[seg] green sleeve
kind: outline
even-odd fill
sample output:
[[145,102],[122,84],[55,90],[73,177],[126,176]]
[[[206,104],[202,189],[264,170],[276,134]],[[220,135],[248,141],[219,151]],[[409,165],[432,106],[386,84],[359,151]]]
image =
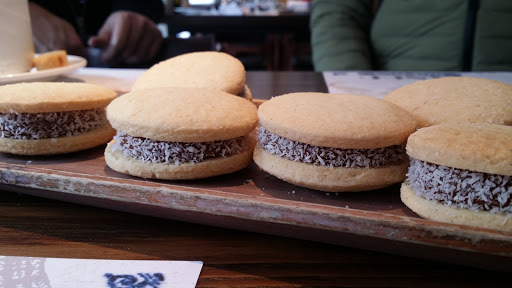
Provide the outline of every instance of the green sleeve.
[[351,70],[369,70],[373,69],[372,65],[370,44],[369,37],[372,18],[372,0],[313,0],[310,18],[311,40],[314,67],[316,71]]

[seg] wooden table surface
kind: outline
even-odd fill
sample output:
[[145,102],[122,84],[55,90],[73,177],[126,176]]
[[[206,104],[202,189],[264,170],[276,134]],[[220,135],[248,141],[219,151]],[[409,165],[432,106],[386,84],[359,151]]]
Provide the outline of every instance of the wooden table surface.
[[[326,244],[322,243],[200,225],[127,213],[52,200],[12,192],[0,191],[0,255],[99,259],[168,260],[192,260],[205,262],[196,287],[463,287],[509,287],[510,274],[447,263],[453,261],[432,261]],[[294,91],[326,91],[321,74],[306,72],[248,72],[248,84],[256,98],[265,98]]]

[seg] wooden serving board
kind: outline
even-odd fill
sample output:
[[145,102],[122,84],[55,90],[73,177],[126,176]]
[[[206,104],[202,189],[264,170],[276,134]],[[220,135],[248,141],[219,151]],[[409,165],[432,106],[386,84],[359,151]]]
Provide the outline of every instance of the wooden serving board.
[[299,187],[286,183],[260,170],[254,163],[245,169],[232,174],[202,180],[186,181],[159,181],[136,178],[113,171],[105,163],[103,154],[105,146],[66,155],[32,157],[18,156],[0,153],[0,189],[60,200],[140,214],[215,226],[311,240],[334,244],[475,266],[488,269],[512,271],[512,233],[448,224],[422,219],[400,202],[399,185],[380,190],[352,193],[327,193]]

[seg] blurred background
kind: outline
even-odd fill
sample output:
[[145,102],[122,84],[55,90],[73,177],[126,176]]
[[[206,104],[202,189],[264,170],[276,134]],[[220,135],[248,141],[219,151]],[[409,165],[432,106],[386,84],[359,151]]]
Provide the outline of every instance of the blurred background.
[[248,70],[263,70],[276,71],[299,70],[313,70],[311,55],[309,24],[309,16],[311,4],[311,0],[163,0],[165,8],[165,15],[158,25],[168,43],[165,53],[165,57],[172,57],[186,52],[212,50],[226,52],[240,59]]

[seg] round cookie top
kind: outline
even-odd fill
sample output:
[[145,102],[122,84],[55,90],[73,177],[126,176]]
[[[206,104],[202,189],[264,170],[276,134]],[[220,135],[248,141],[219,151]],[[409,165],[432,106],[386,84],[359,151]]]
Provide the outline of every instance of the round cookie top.
[[418,81],[395,90],[386,95],[385,99],[409,111],[419,122],[420,127],[426,127],[442,123],[451,122],[494,123],[492,124],[512,125],[512,85],[498,81],[483,78],[465,77],[445,77],[441,78]]
[[508,175],[512,175],[512,127],[508,126],[492,124],[466,123],[457,124],[455,123],[447,123],[419,129],[411,135],[408,140],[406,148],[407,154],[413,158],[435,164],[461,169],[494,174]]
[[163,61],[151,67],[137,79],[131,89],[134,90],[163,87],[189,87],[208,88],[215,89],[237,95],[244,89],[246,78],[245,68],[241,61],[225,52],[205,51],[203,52],[195,52],[183,54]]
[[205,142],[230,139],[249,134],[258,125],[256,105],[245,99],[221,91],[201,88],[179,87],[167,87],[155,89],[136,90],[118,97],[107,107],[107,117],[114,128],[131,136],[149,138],[154,140],[182,142]]
[[404,143],[409,135],[416,130],[416,121],[408,112],[389,102],[368,96],[332,94],[324,93],[292,93],[276,97],[260,105],[258,112],[260,124],[269,131],[284,138],[317,146],[351,149],[370,149],[390,146]]
[[34,113],[57,112],[94,109],[107,106],[111,101],[117,97],[117,93],[109,88],[87,83],[44,82],[32,82],[30,83],[20,83],[0,86],[0,113],[8,113],[12,111],[19,113]]

